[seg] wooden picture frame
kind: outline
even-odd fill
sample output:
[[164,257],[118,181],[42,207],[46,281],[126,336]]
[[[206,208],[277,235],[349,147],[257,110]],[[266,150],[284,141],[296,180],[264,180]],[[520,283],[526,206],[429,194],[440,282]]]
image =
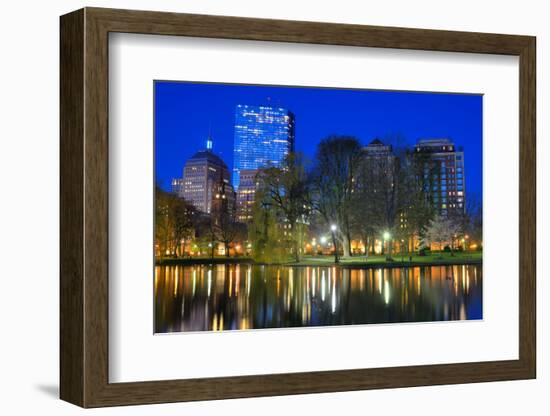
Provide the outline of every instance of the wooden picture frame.
[[[83,407],[92,407],[312,393],[536,378],[536,219],[535,64],[536,42],[534,37],[526,36],[457,32],[230,17],[92,8],[86,8],[62,16],[60,22],[61,38],[60,48],[61,83],[60,100],[61,161],[60,292],[60,395],[62,399]],[[337,45],[510,55],[518,56],[520,69],[519,115],[520,125],[519,290],[519,359],[515,360],[298,373],[123,383],[109,383],[108,374],[108,139],[108,34],[114,32]]]

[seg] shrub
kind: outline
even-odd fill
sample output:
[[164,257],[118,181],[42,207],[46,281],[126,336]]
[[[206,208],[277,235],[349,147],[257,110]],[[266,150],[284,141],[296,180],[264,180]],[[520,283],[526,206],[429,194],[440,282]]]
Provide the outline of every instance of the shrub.
[[432,253],[429,247],[421,247],[419,251],[419,256],[426,256]]

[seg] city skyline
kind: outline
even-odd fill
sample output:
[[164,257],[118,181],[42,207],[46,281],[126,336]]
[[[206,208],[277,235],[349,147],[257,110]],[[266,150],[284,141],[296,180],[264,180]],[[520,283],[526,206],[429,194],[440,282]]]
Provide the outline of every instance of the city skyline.
[[[211,84],[161,81],[155,83],[155,139],[156,175],[157,181],[165,190],[169,190],[172,178],[181,178],[186,161],[198,151],[206,149],[206,140],[211,134],[214,153],[221,157],[231,172],[233,168],[235,113],[238,104],[274,106],[287,109],[296,115],[295,138],[295,151],[304,153],[309,159],[313,158],[316,144],[330,134],[354,135],[365,146],[375,138],[386,139],[390,136],[402,136],[405,140],[404,145],[413,148],[420,139],[432,137],[450,138],[456,146],[465,148],[466,187],[470,194],[482,195],[482,128],[482,96],[476,95],[384,91],[237,85],[231,84]],[[342,110],[342,101],[347,104]]]
[[155,189],[154,245],[155,261],[155,332],[208,331],[483,319],[483,210],[482,191],[482,95],[454,94],[169,82],[155,82],[155,171],[157,182]]

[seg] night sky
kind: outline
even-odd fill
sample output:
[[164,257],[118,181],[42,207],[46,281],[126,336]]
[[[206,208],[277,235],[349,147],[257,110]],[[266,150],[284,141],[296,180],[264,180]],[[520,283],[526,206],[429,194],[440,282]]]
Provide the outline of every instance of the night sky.
[[237,104],[281,106],[290,110],[296,115],[296,151],[304,153],[309,159],[313,159],[318,142],[331,134],[355,136],[365,145],[375,138],[401,137],[405,144],[412,145],[420,138],[449,138],[464,149],[466,189],[467,194],[481,198],[482,190],[482,95],[405,92],[298,87],[258,86],[157,81],[155,85],[155,173],[157,182],[168,191],[172,177],[181,177],[185,161],[196,152],[206,147],[206,139],[211,129],[214,152],[221,156],[231,171],[233,163],[233,145],[235,108]]

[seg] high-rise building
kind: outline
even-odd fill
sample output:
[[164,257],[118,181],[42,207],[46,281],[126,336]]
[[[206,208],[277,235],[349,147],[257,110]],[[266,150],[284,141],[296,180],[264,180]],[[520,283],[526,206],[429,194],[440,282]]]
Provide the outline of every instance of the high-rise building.
[[414,152],[417,157],[424,158],[425,166],[424,170],[426,175],[430,175],[431,187],[431,196],[435,207],[441,216],[447,216],[450,214],[460,214],[464,213],[466,192],[465,186],[464,167],[464,154],[461,149],[457,149],[454,143],[448,139],[443,138],[441,139],[421,139],[415,146]]
[[183,197],[184,185],[184,179],[182,178],[173,178],[171,182],[171,190],[172,192],[180,197]]
[[241,170],[255,170],[267,166],[280,166],[288,154],[294,150],[295,128],[295,115],[286,108],[267,106],[237,105],[235,116],[234,145],[234,155],[232,181],[234,186],[238,189],[240,185]]
[[378,139],[374,139],[366,146],[362,150],[362,159],[358,174],[356,187],[361,188],[365,191],[375,194],[380,194],[391,190],[396,186],[395,181],[395,168],[396,158],[393,152],[392,146],[384,143]]
[[253,207],[255,200],[255,196],[259,183],[259,177],[258,179],[259,170],[253,169],[245,169],[240,171],[240,184],[237,193],[237,220],[240,222],[245,223],[251,220]]
[[227,206],[234,211],[235,203],[235,193],[230,182],[230,175],[227,166],[220,157],[214,154],[212,150],[212,142],[210,136],[207,141],[207,149],[198,152],[186,162],[183,173],[183,188],[181,196],[192,204],[198,210],[207,214],[211,214],[215,206],[217,200],[223,200],[227,199]]
[[383,142],[376,138],[376,139],[372,140],[368,145],[363,148],[364,153],[368,157],[389,159],[393,160],[394,157],[391,145],[384,144]]

